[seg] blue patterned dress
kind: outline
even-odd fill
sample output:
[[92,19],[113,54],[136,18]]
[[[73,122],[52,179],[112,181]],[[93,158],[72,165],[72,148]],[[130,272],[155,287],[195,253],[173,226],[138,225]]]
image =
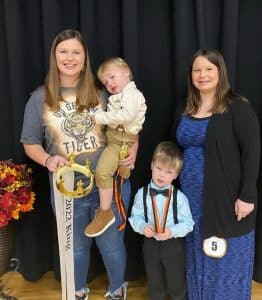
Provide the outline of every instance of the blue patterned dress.
[[247,300],[251,299],[250,291],[251,289],[251,281],[253,270],[254,236],[254,232],[239,237],[227,239],[227,254],[222,258],[212,258],[205,255],[202,250],[201,226],[202,203],[204,168],[204,153],[206,129],[210,118],[196,118],[188,116],[183,116],[177,130],[177,139],[184,152],[184,164],[183,169],[180,175],[180,182],[182,191],[186,194],[189,200],[192,213],[195,224],[193,232],[186,237],[187,260],[187,278],[188,300]]

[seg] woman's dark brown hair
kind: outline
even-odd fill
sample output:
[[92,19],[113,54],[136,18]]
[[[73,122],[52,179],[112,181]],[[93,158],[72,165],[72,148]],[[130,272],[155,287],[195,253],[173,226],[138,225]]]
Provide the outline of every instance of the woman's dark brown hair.
[[204,57],[218,68],[218,76],[219,78],[215,96],[216,100],[211,111],[213,113],[222,113],[226,111],[231,101],[234,99],[246,100],[245,98],[236,94],[230,87],[225,63],[224,59],[222,55],[218,50],[212,49],[200,49],[193,55],[189,69],[188,76],[188,86],[187,103],[185,113],[189,115],[196,114],[200,106],[200,94],[198,89],[193,85],[192,78],[192,68],[195,60],[200,56]]

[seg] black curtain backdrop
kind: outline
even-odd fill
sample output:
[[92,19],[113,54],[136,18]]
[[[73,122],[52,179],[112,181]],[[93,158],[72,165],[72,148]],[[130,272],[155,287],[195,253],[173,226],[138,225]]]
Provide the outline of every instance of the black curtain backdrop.
[[[21,131],[24,107],[32,91],[43,83],[48,67],[50,46],[57,33],[68,28],[80,29],[88,43],[94,74],[101,61],[110,56],[121,56],[127,60],[133,70],[135,81],[146,97],[148,109],[145,125],[140,137],[140,146],[136,166],[131,179],[133,193],[150,179],[150,161],[153,150],[157,143],[168,138],[177,107],[184,101],[186,90],[186,71],[192,54],[200,47],[210,47],[219,49],[224,55],[228,68],[231,85],[237,92],[247,97],[253,104],[260,119],[262,118],[262,38],[262,1],[253,0],[95,0],[0,0],[0,72],[1,100],[0,120],[1,136],[0,159],[12,159],[16,162],[26,162],[33,167],[37,200],[33,212],[24,214],[20,220],[14,222],[14,240],[13,255],[20,260],[20,271],[27,280],[37,280],[47,270],[55,270],[58,277],[58,255],[55,230],[55,224],[50,205],[46,170],[28,160],[25,155],[19,140]],[[128,255],[126,280],[134,280],[144,272],[141,255],[141,237],[135,234],[128,225],[126,237]],[[262,283],[262,181],[260,176],[258,184],[259,192],[254,279]],[[103,263],[94,247],[89,279],[103,271]]]

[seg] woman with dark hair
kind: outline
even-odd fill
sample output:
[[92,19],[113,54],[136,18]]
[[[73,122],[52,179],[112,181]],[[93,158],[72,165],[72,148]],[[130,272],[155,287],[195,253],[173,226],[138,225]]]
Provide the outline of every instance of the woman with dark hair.
[[[52,205],[57,218],[62,213],[59,208],[58,193],[52,178],[58,167],[69,166],[68,155],[73,154],[77,164],[85,165],[87,159],[91,162],[91,170],[94,170],[99,157],[105,146],[104,127],[93,123],[90,114],[105,104],[100,92],[95,86],[93,76],[91,71],[87,46],[81,34],[75,30],[65,30],[57,35],[53,42],[50,57],[50,68],[44,86],[33,92],[26,106],[21,141],[28,156],[35,161],[48,169],[50,175],[51,197]],[[61,235],[59,224],[58,228],[60,255],[61,276],[65,273],[62,283],[63,299],[88,299],[88,291],[86,285],[87,273],[89,268],[90,250],[93,239],[85,236],[84,231],[87,224],[92,220],[99,205],[98,189],[94,187],[88,195],[76,200],[68,199],[68,209],[72,200],[72,209],[66,212],[66,219],[73,219],[72,224],[65,228],[66,238]],[[103,259],[109,279],[109,289],[107,295],[108,299],[126,299],[126,284],[124,280],[124,275],[126,260],[126,253],[123,238],[123,231],[119,232],[117,228],[120,222],[115,203],[113,203],[113,209],[117,222],[95,240],[97,244]],[[136,157],[137,143],[130,150],[130,156],[123,162],[129,167],[133,166]],[[128,207],[130,194],[130,183],[126,181],[123,187],[123,196],[126,208]],[[68,233],[73,227],[72,240],[73,248],[70,261],[68,252],[70,239]],[[75,181],[81,178],[85,186],[89,185],[88,178],[77,174]],[[65,292],[63,290],[63,285],[69,286],[73,281],[75,285]]]
[[245,300],[250,299],[254,252],[254,232],[257,196],[256,187],[260,156],[260,142],[259,123],[257,117],[248,101],[231,90],[223,57],[217,50],[209,50],[201,49],[193,56],[188,75],[188,90],[186,106],[178,125],[176,132],[176,138],[184,152],[184,165],[180,177],[181,190],[188,196],[195,225],[193,232],[186,237],[187,253],[187,275],[188,299],[235,300]]

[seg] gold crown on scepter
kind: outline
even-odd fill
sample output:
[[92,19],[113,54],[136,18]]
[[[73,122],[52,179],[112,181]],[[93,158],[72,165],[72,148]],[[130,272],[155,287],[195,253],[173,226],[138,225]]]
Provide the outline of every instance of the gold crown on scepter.
[[[69,165],[66,165],[57,169],[56,176],[56,185],[58,190],[63,194],[71,198],[80,198],[85,196],[90,193],[94,185],[94,174],[90,168],[90,160],[86,160],[86,164],[85,165],[81,165],[75,162],[75,156],[72,152],[69,156]],[[76,184],[76,189],[72,191],[67,190],[64,185],[64,174],[65,174],[72,171],[81,173],[82,174],[89,178],[90,178],[90,182],[88,186],[84,187],[83,181],[79,180]]]

